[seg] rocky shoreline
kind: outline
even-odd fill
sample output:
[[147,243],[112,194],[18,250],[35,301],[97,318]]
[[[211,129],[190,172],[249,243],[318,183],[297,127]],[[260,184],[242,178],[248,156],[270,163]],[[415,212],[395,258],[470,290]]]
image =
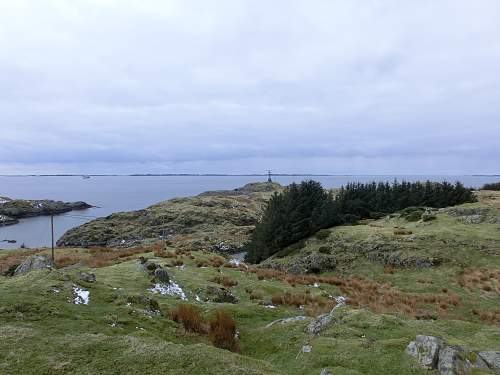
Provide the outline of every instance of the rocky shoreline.
[[12,199],[4,197],[0,197],[0,226],[4,226],[17,224],[21,218],[25,218],[32,217],[59,214],[76,210],[82,210],[94,207],[83,201],[73,202],[66,202],[50,200],[28,200]]

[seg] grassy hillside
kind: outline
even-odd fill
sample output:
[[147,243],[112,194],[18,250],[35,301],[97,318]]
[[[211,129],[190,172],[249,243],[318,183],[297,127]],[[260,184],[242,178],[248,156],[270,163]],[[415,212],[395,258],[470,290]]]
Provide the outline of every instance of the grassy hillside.
[[[119,374],[126,373],[149,374],[320,374],[321,369],[328,368],[335,374],[429,374],[403,351],[416,334],[439,335],[452,344],[463,345],[476,350],[500,350],[500,228],[497,222],[499,195],[490,192],[477,203],[458,208],[467,210],[435,212],[436,219],[425,222],[410,222],[398,216],[363,223],[359,225],[333,228],[288,249],[259,267],[237,265],[208,251],[196,251],[172,244],[164,251],[161,247],[122,249],[58,249],[58,269],[33,271],[23,276],[0,276],[0,374]],[[234,353],[214,347],[208,335],[185,332],[183,326],[170,318],[169,312],[183,302],[197,307],[206,321],[218,310],[228,311],[237,322],[239,351]],[[184,294],[163,295],[152,291],[153,282],[138,259],[142,256],[163,266]],[[304,257],[319,254],[335,258],[336,268],[322,272],[296,275],[286,272],[287,267],[303,261]],[[335,296],[348,297],[347,306],[335,310],[335,320],[317,335],[307,334],[306,329],[314,317],[336,306]],[[208,302],[205,297],[208,287],[221,287],[219,283],[234,284],[226,288],[239,300],[236,304]],[[0,251],[0,264],[5,270],[28,255],[28,250]],[[74,286],[89,292],[89,304],[75,304]],[[83,270],[97,275],[94,283],[82,281],[77,274]],[[471,225],[465,216],[470,216],[483,207],[481,222]],[[306,317],[292,322],[269,324],[279,319],[299,316]],[[416,263],[415,258],[437,260]]]

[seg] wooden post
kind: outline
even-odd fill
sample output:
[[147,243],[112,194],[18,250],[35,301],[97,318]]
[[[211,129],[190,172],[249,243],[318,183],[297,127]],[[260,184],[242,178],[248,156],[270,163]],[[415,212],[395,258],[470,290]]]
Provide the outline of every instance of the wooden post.
[[55,216],[51,215],[51,249],[52,259],[55,263],[54,246],[54,217]]

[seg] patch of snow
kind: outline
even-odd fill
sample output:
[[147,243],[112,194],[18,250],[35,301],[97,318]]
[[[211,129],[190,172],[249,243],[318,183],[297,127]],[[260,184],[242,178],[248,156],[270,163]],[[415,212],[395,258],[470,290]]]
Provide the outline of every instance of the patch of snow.
[[195,300],[199,302],[202,302],[201,298],[197,295],[195,295]]
[[150,289],[149,290],[154,293],[158,293],[162,295],[168,295],[173,296],[178,295],[183,300],[187,300],[187,296],[186,295],[180,286],[172,280],[171,280],[169,284],[165,284],[157,283]]
[[181,269],[185,269],[186,266],[184,264],[180,266],[176,266],[176,268]]
[[73,293],[75,296],[73,300],[73,303],[77,305],[81,304],[88,305],[90,300],[90,292],[76,286],[73,286]]
[[241,260],[234,258],[232,259],[230,259],[228,263],[239,267],[242,262]]
[[319,283],[315,282],[313,285],[313,287],[317,288],[321,285]]
[[308,345],[304,345],[302,348],[302,353],[310,353],[312,350],[312,346]]
[[55,288],[52,289],[53,293],[60,293],[60,290]]
[[270,309],[274,309],[277,307],[274,305],[266,305],[263,307]]
[[116,327],[117,325],[117,323],[115,322],[113,322],[111,323],[110,324],[111,327]]
[[344,296],[338,296],[333,298],[336,300],[337,304],[335,307],[336,308],[340,307],[345,306],[348,299]]

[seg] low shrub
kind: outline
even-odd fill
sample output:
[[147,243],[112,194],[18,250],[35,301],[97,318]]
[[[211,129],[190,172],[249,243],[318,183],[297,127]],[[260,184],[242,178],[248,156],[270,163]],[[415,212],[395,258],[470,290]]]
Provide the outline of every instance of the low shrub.
[[228,312],[218,310],[213,318],[209,323],[209,336],[211,341],[214,346],[223,349],[229,350],[235,352],[239,350],[236,327],[236,322]]
[[180,304],[175,308],[169,311],[169,315],[172,320],[178,323],[182,324],[186,332],[201,333],[206,333],[207,331],[201,315],[199,310],[197,307],[187,304]]

